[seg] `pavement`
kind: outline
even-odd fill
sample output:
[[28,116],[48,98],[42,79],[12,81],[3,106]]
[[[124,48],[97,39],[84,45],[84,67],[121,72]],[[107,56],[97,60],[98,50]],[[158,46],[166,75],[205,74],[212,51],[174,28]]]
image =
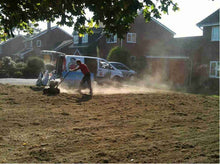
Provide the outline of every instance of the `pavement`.
[[28,79],[14,78],[0,78],[0,83],[4,84],[19,85],[35,85],[37,80],[38,79]]

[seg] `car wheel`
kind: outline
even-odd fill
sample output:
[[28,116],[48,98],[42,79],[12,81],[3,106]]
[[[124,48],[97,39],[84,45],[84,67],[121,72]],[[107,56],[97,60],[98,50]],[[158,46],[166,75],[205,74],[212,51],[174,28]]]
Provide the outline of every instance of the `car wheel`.
[[122,82],[122,78],[117,76],[116,76],[112,79],[114,83],[115,82],[120,82],[118,83]]
[[115,87],[121,87],[122,85],[122,78],[117,76],[112,79],[113,85]]

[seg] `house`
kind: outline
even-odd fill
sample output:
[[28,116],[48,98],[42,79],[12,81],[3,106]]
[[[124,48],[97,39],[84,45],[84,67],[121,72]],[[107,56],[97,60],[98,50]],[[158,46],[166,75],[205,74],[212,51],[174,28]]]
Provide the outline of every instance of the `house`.
[[98,28],[93,28],[93,33],[92,35],[84,34],[84,36],[80,37],[78,33],[78,32],[75,31],[73,34],[73,39],[71,40],[66,40],[64,41],[53,50],[61,52],[71,55],[75,55],[92,56],[97,56],[97,48],[98,42],[103,35],[102,30],[104,29],[100,27]]
[[21,58],[25,59],[30,56],[35,55],[40,55],[41,51],[44,50],[53,50],[64,41],[66,40],[70,40],[72,39],[72,35],[69,34],[60,28],[56,26],[52,27],[50,25],[48,22],[47,29],[35,35],[31,36],[24,41],[24,49],[16,54]]
[[144,56],[148,55],[150,56],[154,55],[158,55],[159,52],[155,52],[156,49],[155,45],[161,45],[172,40],[175,33],[171,30],[162,24],[158,21],[156,19],[152,18],[150,22],[146,23],[146,22],[142,14],[140,14],[135,20],[131,27],[130,31],[124,36],[124,39],[119,39],[118,40],[117,35],[112,35],[109,37],[105,36],[100,39],[99,43],[100,51],[100,55],[104,58],[106,58],[109,52],[113,47],[118,46],[123,48],[130,52],[131,55],[135,58],[139,56]]
[[[181,86],[185,85],[200,88],[205,88],[203,87],[211,88],[218,91],[219,85],[219,23],[219,14],[220,10],[219,9],[213,13],[198,23],[197,22],[197,26],[203,31],[203,35],[201,36],[188,37],[176,38],[171,39],[167,44],[165,49],[158,46],[154,49],[161,55],[157,56],[155,52],[152,56],[146,55],[148,63],[148,72],[151,72],[152,75],[159,76],[162,80],[170,82],[177,86]],[[152,45],[151,49],[155,47]]]
[[146,23],[143,15],[139,15],[135,20],[135,21],[131,26],[131,30],[125,35],[124,39],[117,38],[117,35],[111,35],[108,38],[103,31],[103,27],[95,28],[93,30],[94,34],[90,35],[86,34],[82,37],[79,37],[78,33],[74,32],[73,36],[73,40],[67,40],[62,43],[56,48],[54,50],[62,52],[69,54],[80,55],[97,56],[97,51],[99,52],[98,56],[103,57],[101,58],[106,58],[108,54],[111,49],[117,46],[123,47],[131,53],[134,58],[139,56],[154,55],[165,51],[155,52],[159,49],[155,46],[159,46],[163,45],[165,50],[167,47],[166,43],[173,39],[175,33],[155,19],[153,17],[150,22]]
[[181,86],[186,85],[189,83],[190,76],[189,72],[190,64],[189,57],[183,54],[175,53],[175,49],[173,48],[175,45],[174,37],[175,33],[167,27],[155,19],[153,17],[150,22],[146,23],[146,21],[141,13],[135,20],[131,27],[130,31],[125,35],[124,39],[118,40],[116,34],[114,37],[113,34],[110,38],[104,37],[99,41],[100,53],[102,57],[106,58],[110,50],[111,49],[116,46],[120,46],[130,52],[132,60],[136,61],[139,57],[142,61],[144,56],[147,64],[145,74],[152,77],[157,81],[161,81],[166,82],[166,81],[175,85]]
[[193,85],[200,87],[211,87],[214,89],[218,89],[219,87],[219,73],[220,69],[219,56],[219,39],[220,41],[219,34],[220,26],[219,19],[219,15],[220,9],[219,9],[198,23],[197,24],[198,27],[202,30],[203,30],[203,35],[201,36],[192,37],[176,38],[174,39],[176,44],[175,49],[176,53],[182,54],[183,55],[189,57],[190,60],[192,64],[192,66],[190,70],[191,78],[190,80]]
[[206,65],[206,71],[209,73],[206,75],[201,75],[208,79],[213,79],[210,81],[216,81],[214,82],[218,83],[220,77],[219,70],[220,72],[219,52],[220,30],[220,26],[219,17],[220,9],[219,9],[213,13],[206,18],[199,22],[197,25],[199,28],[203,29],[203,36],[201,42],[201,46],[199,47],[201,52],[198,57],[200,59],[198,60],[196,55],[193,62],[198,63],[198,67],[200,67],[204,65]]
[[0,58],[5,57],[3,56],[8,56],[13,57],[14,54],[23,49],[24,49],[24,45],[23,42],[25,39],[25,37],[21,35],[17,35],[16,37],[9,39],[7,41],[0,43]]

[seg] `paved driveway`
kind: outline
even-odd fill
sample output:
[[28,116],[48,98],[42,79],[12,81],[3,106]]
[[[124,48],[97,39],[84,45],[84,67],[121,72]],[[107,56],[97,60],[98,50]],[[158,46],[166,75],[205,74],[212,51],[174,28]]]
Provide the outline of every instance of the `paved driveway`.
[[0,83],[5,84],[20,85],[35,85],[37,80],[38,79],[27,79],[13,78],[0,78]]

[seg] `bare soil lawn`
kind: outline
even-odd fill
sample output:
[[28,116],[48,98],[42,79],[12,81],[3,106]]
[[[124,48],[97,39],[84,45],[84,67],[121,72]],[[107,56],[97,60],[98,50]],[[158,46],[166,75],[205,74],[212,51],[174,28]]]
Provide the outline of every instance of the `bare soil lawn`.
[[109,162],[148,162],[173,162],[198,162],[219,163],[219,96],[207,96],[173,92],[134,94],[125,94],[95,95],[91,98],[73,94],[62,93],[58,95],[54,96],[43,95],[41,90],[34,89],[27,86],[16,86],[0,84],[0,162],[14,163],[19,162],[88,162],[102,163]]

